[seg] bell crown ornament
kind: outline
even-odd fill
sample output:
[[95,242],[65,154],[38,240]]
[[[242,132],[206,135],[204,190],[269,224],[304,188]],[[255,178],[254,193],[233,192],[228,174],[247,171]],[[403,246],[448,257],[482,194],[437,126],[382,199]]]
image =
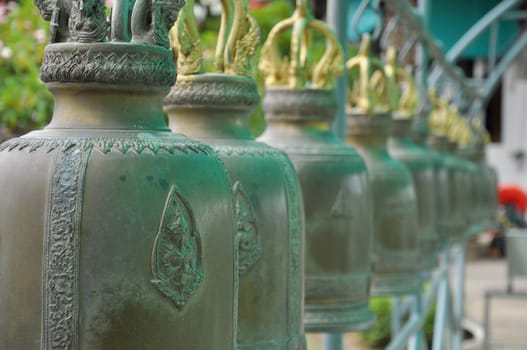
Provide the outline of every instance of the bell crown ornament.
[[168,34],[185,0],[139,0],[134,2],[127,0],[114,0],[109,20],[106,14],[107,10],[104,0],[34,0],[43,18],[50,21],[50,43],[45,50],[41,71],[41,80],[46,83],[58,82],[65,83],[99,83],[117,85],[125,85],[138,84],[144,86],[167,88],[175,81],[176,71],[170,55]]
[[[171,45],[177,67],[178,77],[170,92],[164,99],[165,110],[169,111],[176,107],[181,111],[183,106],[192,106],[189,111],[207,110],[213,107],[231,111],[233,116],[244,113],[248,115],[260,101],[256,83],[253,77],[253,70],[252,60],[256,53],[260,40],[260,29],[250,12],[247,0],[221,0],[222,10],[221,21],[215,55],[214,72],[205,73],[202,66],[203,56],[201,42],[194,13],[194,0],[186,2],[170,32]],[[208,124],[207,130],[221,132],[222,128],[217,125]],[[245,138],[251,138],[248,128],[244,128]],[[195,136],[194,131],[201,132],[195,127],[191,133]],[[205,131],[203,126],[200,131]]]
[[[265,85],[270,88],[286,88],[295,89],[307,88],[330,89],[335,85],[335,78],[343,74],[344,68],[344,57],[342,49],[337,40],[335,35],[324,22],[316,19],[310,12],[310,0],[297,0],[295,10],[291,17],[281,21],[272,28],[262,49],[259,68],[265,77]],[[312,38],[314,32],[321,34],[327,41],[327,48],[316,65],[311,57],[312,53],[309,49]],[[283,56],[278,48],[278,44],[281,37],[288,30],[292,31],[290,44],[289,57]]]
[[355,113],[366,115],[384,114],[396,109],[398,101],[397,91],[392,83],[392,79],[388,78],[387,73],[380,59],[376,58],[371,55],[371,38],[368,33],[363,35],[357,54],[351,58],[346,63],[346,67],[350,75],[348,98],[348,108]]
[[[221,0],[222,9],[221,20],[215,55],[215,72],[238,76],[251,77],[253,72],[252,59],[255,55],[260,41],[260,29],[256,21],[250,13],[247,0]],[[202,72],[202,48],[194,12],[194,0],[188,0],[180,13],[174,26],[170,32],[172,47],[177,64],[178,74],[182,76],[194,75]]]
[[[386,54],[386,62],[384,66],[384,70],[387,83],[390,87],[392,91],[393,104],[395,105],[395,109],[393,113],[394,118],[410,118],[416,115],[419,102],[415,80],[408,72],[399,65],[398,61],[397,50],[393,47],[388,47]],[[379,70],[374,73],[374,77],[371,79],[379,79],[383,77]]]

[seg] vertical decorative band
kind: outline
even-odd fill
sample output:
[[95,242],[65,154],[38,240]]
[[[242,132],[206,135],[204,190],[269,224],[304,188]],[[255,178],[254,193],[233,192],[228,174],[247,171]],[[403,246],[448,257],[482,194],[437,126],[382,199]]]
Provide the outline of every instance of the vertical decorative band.
[[298,182],[296,178],[295,171],[288,157],[283,153],[277,153],[277,157],[284,172],[285,182],[285,188],[287,200],[287,210],[289,230],[288,234],[289,240],[288,283],[288,297],[289,301],[288,312],[288,333],[291,337],[288,343],[287,350],[306,350],[306,345],[303,333],[303,311],[304,297],[303,293],[304,255],[303,237],[304,229],[304,223],[302,214],[304,210]]
[[54,170],[52,174],[48,218],[44,241],[43,282],[43,312],[42,327],[43,333],[42,350],[78,350],[79,296],[79,264],[80,230],[82,213],[83,183],[89,152],[85,152],[76,147],[72,147],[68,149],[58,151]]

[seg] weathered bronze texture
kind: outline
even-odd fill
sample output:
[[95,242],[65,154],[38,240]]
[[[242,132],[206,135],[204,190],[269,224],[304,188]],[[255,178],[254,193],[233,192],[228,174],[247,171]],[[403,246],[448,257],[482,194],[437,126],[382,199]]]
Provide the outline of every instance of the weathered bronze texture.
[[439,236],[437,231],[436,208],[436,201],[434,187],[435,182],[434,171],[434,155],[425,148],[418,145],[411,140],[412,118],[394,118],[392,132],[388,144],[388,149],[391,156],[406,165],[411,173],[416,194],[418,218],[419,242],[419,249],[421,257],[420,265],[422,269],[428,270],[437,266],[438,261],[436,253],[438,249]]
[[482,125],[480,119],[473,119],[469,128],[471,136],[468,143],[458,151],[460,155],[471,162],[476,168],[476,172],[473,179],[475,186],[473,195],[478,212],[478,222],[482,229],[491,229],[495,227],[498,203],[497,196],[497,175],[493,168],[486,164],[485,157],[485,151],[486,143],[490,141],[490,137]]
[[347,117],[347,124],[348,142],[354,146],[365,161],[371,183],[373,202],[373,220],[374,224],[373,243],[373,278],[372,295],[391,295],[415,293],[420,288],[419,243],[419,233],[417,225],[417,215],[416,196],[410,172],[403,164],[390,156],[387,149],[387,143],[391,130],[392,120],[390,114],[365,115],[350,110]]
[[411,139],[423,149],[432,160],[434,169],[434,179],[432,189],[434,193],[435,203],[436,228],[438,236],[438,243],[437,248],[442,250],[448,242],[448,232],[451,225],[450,216],[450,192],[449,173],[445,163],[446,159],[442,151],[433,150],[428,144],[427,140],[432,138],[429,132],[427,118],[422,115],[416,117],[412,123],[411,132]]
[[[209,147],[180,135],[171,134],[162,120],[161,101],[167,89],[131,81],[127,85],[54,82],[47,85],[56,98],[53,120],[48,127],[2,144],[0,155],[0,183],[3,189],[0,218],[0,349],[168,349],[181,347],[191,349],[233,349],[235,282],[233,240],[234,227],[229,184],[223,166]],[[120,45],[112,52],[119,57],[145,57],[147,65],[153,57],[143,46]],[[67,48],[73,47],[85,57],[103,55],[110,44],[91,44],[84,47],[72,43]],[[167,49],[149,48],[167,61],[172,59]],[[166,79],[152,72],[152,79]],[[135,70],[130,63],[122,69]]]
[[260,100],[255,82],[252,76],[251,60],[259,41],[259,28],[248,10],[248,0],[222,1],[223,10],[215,63],[216,73],[198,74],[201,69],[201,55],[199,38],[189,36],[185,28],[196,25],[192,16],[184,14],[194,11],[189,2],[175,25],[173,48],[178,58],[183,58],[182,63],[177,65],[186,73],[180,75],[165,100],[165,107],[169,117],[169,124],[172,129],[202,140],[211,146],[224,162],[232,184],[237,228],[237,249],[239,256],[239,277],[237,349],[281,349],[304,350],[306,346],[303,325],[304,220],[302,202],[298,181],[293,168],[285,153],[254,140],[249,129],[249,115]]
[[[176,76],[171,52],[166,46],[168,29],[175,19],[181,2],[136,1],[128,24],[128,3],[116,4],[109,31],[103,1],[37,2],[46,18],[51,19],[52,41],[46,48],[41,77],[56,98],[52,121],[46,128],[6,142],[0,145],[0,185],[2,189],[0,223],[0,348],[32,350],[139,349],[204,349],[229,350],[235,348],[237,268],[234,249],[235,229],[230,184],[223,165],[210,147],[181,135],[172,134],[163,120],[162,100]],[[128,32],[135,43],[129,43]]]
[[455,242],[456,240],[464,238],[464,234],[471,232],[471,215],[473,215],[475,205],[472,186],[473,186],[472,172],[470,164],[462,158],[458,156],[458,142],[466,142],[468,136],[466,123],[461,116],[456,106],[452,105],[447,101],[438,97],[435,91],[431,90],[430,97],[433,107],[429,116],[428,121],[432,133],[428,139],[428,143],[430,147],[438,152],[442,156],[448,175],[449,196],[448,203],[449,201],[448,211],[449,223],[446,227],[446,236],[450,242]]
[[165,106],[169,116],[171,128],[206,142],[218,153],[227,168],[233,187],[238,230],[240,270],[240,282],[238,304],[238,349],[305,349],[303,325],[303,239],[303,210],[298,181],[293,168],[285,153],[254,140],[250,133],[248,125],[249,114],[260,100],[254,80],[249,78],[222,74],[202,74],[190,76],[180,76],[165,100]]
[[375,318],[368,306],[371,272],[372,205],[370,188],[365,165],[356,151],[337,139],[331,128],[337,106],[335,91],[330,89],[310,89],[268,88],[264,102],[267,125],[265,133],[258,139],[286,151],[294,165],[302,188],[306,221],[305,329],[309,332],[340,332],[363,329],[371,326]]

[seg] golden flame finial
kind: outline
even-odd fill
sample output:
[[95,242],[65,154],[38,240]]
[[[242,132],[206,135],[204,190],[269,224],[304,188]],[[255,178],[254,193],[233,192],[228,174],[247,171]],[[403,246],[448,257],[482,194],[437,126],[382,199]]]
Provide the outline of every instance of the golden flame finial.
[[347,61],[346,66],[350,73],[350,85],[348,95],[348,107],[351,109],[367,115],[371,115],[379,113],[384,113],[394,108],[393,97],[393,89],[382,65],[381,62],[370,57],[371,39],[370,34],[364,34],[362,38],[358,53]]
[[[251,60],[254,56],[260,40],[260,28],[249,11],[248,0],[221,0],[223,10],[221,18],[221,22],[215,56],[215,72],[244,76],[252,76]],[[177,64],[179,75],[188,75],[197,74],[201,71],[202,59],[202,49],[194,12],[194,0],[188,0],[171,32],[172,46]]]
[[386,60],[385,69],[386,77],[389,82],[389,86],[392,88],[391,93],[391,104],[394,108],[396,117],[403,118],[410,118],[415,115],[418,105],[418,95],[416,85],[413,77],[400,67],[397,61],[397,50],[393,47],[389,47],[386,54]]
[[[283,20],[274,26],[263,46],[260,61],[259,67],[265,77],[266,87],[286,86],[293,89],[298,89],[310,86],[316,88],[332,88],[336,78],[343,73],[344,59],[343,51],[334,34],[324,22],[314,18],[310,11],[308,0],[296,0],[296,10],[291,17]],[[311,40],[311,31],[320,33],[327,39],[327,48],[318,63],[312,66],[309,57],[309,48]],[[281,34],[290,29],[292,30],[290,49],[290,58],[282,57],[278,49],[278,40]]]
[[202,63],[202,48],[198,29],[194,13],[194,0],[187,0],[184,6],[180,12],[177,20],[170,33],[171,45],[173,50],[177,68],[177,73],[183,75],[188,75],[197,74],[200,72]]

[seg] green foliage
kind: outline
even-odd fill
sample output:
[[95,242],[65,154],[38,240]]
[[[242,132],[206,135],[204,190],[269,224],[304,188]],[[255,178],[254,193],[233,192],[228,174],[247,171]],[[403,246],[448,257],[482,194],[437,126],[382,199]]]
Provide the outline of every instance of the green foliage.
[[372,298],[370,301],[370,307],[376,316],[376,323],[372,329],[358,333],[360,340],[366,345],[377,348],[383,348],[390,342],[391,336],[390,325],[391,327],[391,302],[390,298]]
[[[366,345],[373,348],[385,348],[391,340],[391,299],[386,297],[370,298],[370,307],[376,316],[377,319],[374,327],[369,330],[358,333],[361,342]],[[435,301],[428,313],[423,328],[426,340],[431,344],[433,337],[433,333],[435,314]]]
[[11,9],[7,15],[0,23],[0,127],[4,137],[8,137],[12,134],[19,134],[40,127],[49,120],[52,109],[52,98],[45,86],[39,80],[39,68],[42,60],[44,47],[47,40],[48,24],[42,20],[36,7],[31,0],[23,0],[17,3],[10,3]]

